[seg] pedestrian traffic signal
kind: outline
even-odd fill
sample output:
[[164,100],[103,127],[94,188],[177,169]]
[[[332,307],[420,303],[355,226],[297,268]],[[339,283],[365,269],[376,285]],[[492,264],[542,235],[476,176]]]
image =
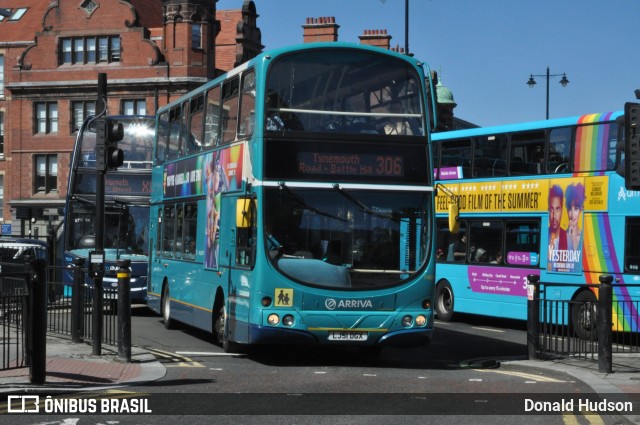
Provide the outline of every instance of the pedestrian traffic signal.
[[122,150],[118,148],[118,142],[122,140],[124,136],[124,129],[122,124],[110,118],[101,118],[96,121],[96,168],[101,171],[112,170],[116,169],[122,165],[124,160],[124,155]]

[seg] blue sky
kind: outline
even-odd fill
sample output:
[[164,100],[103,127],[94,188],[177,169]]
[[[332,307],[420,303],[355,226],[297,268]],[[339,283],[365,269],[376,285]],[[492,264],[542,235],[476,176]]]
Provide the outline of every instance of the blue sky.
[[[634,100],[634,89],[640,89],[640,0],[409,0],[409,48],[412,53],[440,73],[444,85],[450,88],[458,105],[454,112],[457,117],[485,126],[545,119],[546,77],[536,77],[537,85],[531,90],[526,84],[530,74],[544,75],[548,66],[552,75],[566,73],[571,84],[563,88],[559,83],[561,76],[550,78],[550,117],[555,118],[622,109],[624,102]],[[339,26],[339,40],[356,42],[365,29],[386,29],[392,37],[391,44],[404,47],[404,0],[254,0],[259,15],[258,25],[262,32],[262,43],[268,49],[302,42],[302,27],[307,17],[334,16]],[[240,9],[243,0],[218,0],[217,9]]]

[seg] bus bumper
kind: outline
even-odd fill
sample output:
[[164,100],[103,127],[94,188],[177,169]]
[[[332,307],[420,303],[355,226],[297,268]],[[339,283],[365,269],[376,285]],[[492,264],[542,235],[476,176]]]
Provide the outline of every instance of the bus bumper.
[[319,342],[318,338],[314,335],[308,332],[300,330],[279,328],[266,327],[255,325],[249,325],[249,344],[300,345],[317,345]]
[[427,328],[425,329],[417,329],[397,331],[388,333],[382,336],[378,341],[378,345],[386,347],[391,346],[409,348],[417,347],[429,345],[433,335],[433,328]]
[[[320,339],[317,335],[307,331],[302,330],[257,326],[259,325],[249,325],[249,344],[272,344],[276,345],[280,344],[289,345],[317,345],[321,343],[335,345],[333,342]],[[376,341],[373,345],[384,347],[397,347],[410,348],[429,345],[433,334],[433,328],[420,328],[422,329],[396,331],[385,334]]]

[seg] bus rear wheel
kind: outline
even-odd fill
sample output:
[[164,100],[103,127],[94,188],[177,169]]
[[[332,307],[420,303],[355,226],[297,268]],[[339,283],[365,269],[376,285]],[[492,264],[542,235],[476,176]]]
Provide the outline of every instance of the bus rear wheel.
[[581,339],[595,341],[597,338],[596,325],[597,327],[597,300],[593,292],[589,290],[585,290],[578,293],[572,304],[571,313],[571,325],[576,335]]
[[435,312],[438,319],[446,322],[451,320],[454,312],[454,294],[450,284],[446,281],[444,281],[439,283],[436,287]]

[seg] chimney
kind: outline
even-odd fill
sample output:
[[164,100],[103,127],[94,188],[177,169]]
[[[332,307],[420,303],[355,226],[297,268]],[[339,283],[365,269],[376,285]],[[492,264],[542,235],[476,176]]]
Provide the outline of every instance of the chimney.
[[392,37],[387,34],[387,29],[375,30],[369,29],[364,31],[363,35],[359,35],[360,43],[365,45],[376,46],[388,50],[390,49],[390,41]]
[[335,22],[335,17],[326,17],[312,18],[308,17],[305,24],[303,26],[303,43],[320,42],[333,42],[338,41],[338,30],[339,26]]

